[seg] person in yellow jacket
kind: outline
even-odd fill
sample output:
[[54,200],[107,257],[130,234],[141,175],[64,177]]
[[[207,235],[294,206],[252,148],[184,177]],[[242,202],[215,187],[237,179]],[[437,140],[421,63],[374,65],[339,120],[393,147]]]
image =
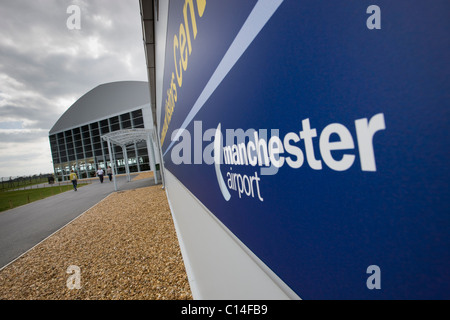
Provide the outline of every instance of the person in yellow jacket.
[[77,191],[77,178],[78,180],[77,174],[73,171],[75,170],[71,170],[71,172],[69,178],[72,182],[74,190],[75,191]]

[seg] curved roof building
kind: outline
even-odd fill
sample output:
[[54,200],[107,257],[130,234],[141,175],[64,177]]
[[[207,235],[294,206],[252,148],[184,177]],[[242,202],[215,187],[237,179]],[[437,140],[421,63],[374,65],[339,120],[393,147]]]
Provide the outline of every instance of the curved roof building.
[[[62,115],[49,132],[49,137],[55,175],[64,181],[71,170],[75,170],[80,178],[94,176],[98,167],[106,168],[111,162],[108,151],[107,143],[100,138],[104,135],[114,131],[125,129],[144,128],[150,129],[153,127],[151,119],[150,102],[150,96],[148,82],[140,81],[120,81],[100,85],[83,95]],[[128,146],[126,151],[129,165],[131,171],[142,171],[150,169],[147,145],[144,141]],[[114,147],[113,156],[118,173],[125,172],[124,156],[121,147]]]
[[61,131],[97,120],[105,118],[105,114],[111,115],[115,114],[119,114],[132,109],[140,108],[150,103],[150,99],[148,82],[138,81],[119,81],[100,85],[88,92],[80,98],[62,115],[49,132],[51,134]]

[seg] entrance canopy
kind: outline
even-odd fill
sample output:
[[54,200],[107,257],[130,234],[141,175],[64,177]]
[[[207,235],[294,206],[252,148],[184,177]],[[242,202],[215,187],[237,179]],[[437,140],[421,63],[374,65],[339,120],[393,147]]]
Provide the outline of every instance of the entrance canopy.
[[102,136],[102,140],[108,141],[108,140],[112,143],[118,145],[122,147],[132,144],[144,141],[148,141],[149,137],[152,133],[152,129],[123,129],[125,130],[120,130],[109,133]]
[[147,148],[149,152],[151,168],[154,174],[155,183],[159,183],[158,182],[156,171],[156,161],[153,146],[152,139],[152,135],[154,130],[150,129],[125,129],[111,132],[102,136],[102,139],[108,142],[108,147],[110,159],[114,175],[114,184],[116,192],[117,190],[117,185],[115,177],[115,164],[112,157],[112,151],[111,144],[117,145],[121,147],[123,152],[125,162],[125,166],[128,179],[130,182],[130,174],[126,146],[136,143],[146,141],[147,145]]

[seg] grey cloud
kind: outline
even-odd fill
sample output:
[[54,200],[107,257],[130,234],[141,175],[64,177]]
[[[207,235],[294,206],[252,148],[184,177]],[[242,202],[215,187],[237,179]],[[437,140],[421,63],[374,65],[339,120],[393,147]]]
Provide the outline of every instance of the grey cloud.
[[0,145],[3,145],[4,148],[6,144],[27,143],[32,143],[43,138],[48,138],[48,132],[44,130],[26,130],[6,129],[2,129],[0,132]]
[[0,119],[21,119],[23,129],[41,129],[45,130],[53,125],[54,123],[53,119],[58,117],[59,113],[51,109],[45,110],[45,111],[39,108],[33,108],[25,105],[23,106],[15,106],[7,105],[0,108]]

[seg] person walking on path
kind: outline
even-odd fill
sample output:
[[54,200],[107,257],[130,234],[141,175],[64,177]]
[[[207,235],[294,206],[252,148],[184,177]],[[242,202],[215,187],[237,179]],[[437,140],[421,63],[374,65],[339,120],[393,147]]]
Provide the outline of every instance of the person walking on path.
[[98,172],[96,173],[99,178],[101,183],[103,183],[103,180],[104,172],[102,168],[100,168],[96,171]]
[[108,166],[107,170],[107,174],[109,178],[109,181],[113,180],[112,179],[112,170],[110,166]]
[[75,174],[74,170],[71,170],[71,172],[69,178],[72,182],[74,190],[75,191],[77,191],[77,182],[78,178],[76,172]]

